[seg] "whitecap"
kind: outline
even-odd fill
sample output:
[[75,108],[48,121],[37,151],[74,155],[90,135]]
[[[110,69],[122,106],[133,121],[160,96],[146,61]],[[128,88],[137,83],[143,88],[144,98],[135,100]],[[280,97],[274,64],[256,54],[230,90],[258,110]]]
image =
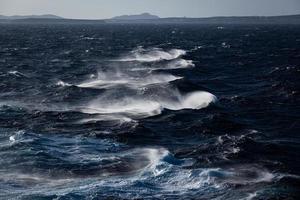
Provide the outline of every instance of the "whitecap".
[[32,142],[34,139],[32,137],[28,137],[28,136],[24,130],[19,130],[21,131],[16,131],[15,134],[14,134],[10,136],[9,137],[9,141],[10,145],[13,145],[21,142],[26,143]]
[[139,77],[129,76],[126,74],[119,73],[114,75],[112,74],[108,74],[102,73],[101,76],[96,79],[89,80],[75,86],[85,88],[94,88],[98,89],[109,88],[116,86],[124,86],[131,87],[135,88],[154,84],[158,84],[167,83],[180,79],[182,79],[182,77],[166,74],[159,74],[149,75],[145,77]]
[[224,42],[221,44],[223,48],[231,48],[231,45],[230,45],[225,42]]
[[142,66],[131,68],[130,71],[144,71],[151,70],[149,71],[162,70],[166,70],[179,69],[190,68],[195,67],[195,65],[192,60],[181,59],[180,57],[180,59],[176,59],[171,61],[168,61],[168,63],[163,63],[153,66]]
[[174,101],[164,102],[162,103],[165,108],[172,110],[191,109],[199,109],[207,107],[209,104],[215,102],[217,99],[214,95],[208,92],[202,92],[198,91],[200,92],[194,92],[179,96],[179,100],[178,102]]
[[[147,97],[127,97],[119,99],[114,99],[110,96],[107,98],[105,95],[96,100],[92,101],[89,105],[81,108],[81,112],[92,114],[117,114],[124,115],[133,119],[144,118],[161,114],[162,110],[166,108],[170,110],[193,109],[199,109],[207,107],[211,103],[216,101],[216,97],[210,93],[206,92],[195,92],[184,95],[178,94],[177,100],[175,99],[160,99],[160,97],[151,96]],[[169,95],[174,95],[173,93]]]
[[55,84],[58,86],[66,87],[64,86],[72,86],[72,84],[70,84],[60,80],[61,81],[59,81]]
[[80,84],[76,85],[77,87],[86,88],[97,88],[99,89],[113,87],[113,86],[127,84],[128,82],[128,80],[108,80],[94,79],[96,80],[87,81]]
[[172,49],[168,51],[165,51],[159,48],[155,48],[149,49],[138,48],[130,53],[129,55],[122,58],[117,61],[124,61],[129,62],[129,61],[148,62],[155,62],[165,60],[173,60],[182,56],[186,54],[186,51],[181,49]]
[[[79,120],[77,123],[78,124],[92,123],[101,121],[106,122],[113,122],[114,124],[114,126],[121,126],[121,125],[130,123],[133,125],[130,127],[135,128],[138,123],[138,122],[128,117],[116,114],[117,115],[100,115],[94,116],[90,118],[87,118]],[[94,111],[92,110],[86,109],[89,111]]]
[[94,101],[89,105],[80,110],[82,111],[82,112],[90,114],[121,114],[131,116],[135,118],[143,118],[161,114],[163,108],[161,106],[158,102],[148,100],[144,100],[125,98],[127,99],[123,99],[116,102],[104,102],[100,100]]
[[13,76],[20,77],[28,77],[28,76],[18,71],[9,71],[8,74],[15,75]]
[[176,60],[175,60],[169,63],[168,64],[166,67],[168,69],[178,69],[182,68],[195,67],[195,65],[192,60],[178,59]]
[[139,80],[135,83],[132,83],[137,85],[144,86],[148,85],[157,84],[167,83],[184,78],[182,77],[166,74],[157,74],[155,75],[151,75],[146,77]]

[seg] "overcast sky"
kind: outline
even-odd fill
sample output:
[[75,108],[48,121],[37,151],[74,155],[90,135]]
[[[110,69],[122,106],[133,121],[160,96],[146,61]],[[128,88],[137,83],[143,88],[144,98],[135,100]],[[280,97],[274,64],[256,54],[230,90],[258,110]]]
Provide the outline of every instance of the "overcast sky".
[[134,14],[147,12],[164,17],[178,16],[195,17],[222,16],[236,16],[257,15],[264,16],[277,15],[300,14],[300,0],[0,0],[0,14],[5,15],[19,15],[42,14],[53,14],[68,18],[97,19],[102,19],[125,14]]

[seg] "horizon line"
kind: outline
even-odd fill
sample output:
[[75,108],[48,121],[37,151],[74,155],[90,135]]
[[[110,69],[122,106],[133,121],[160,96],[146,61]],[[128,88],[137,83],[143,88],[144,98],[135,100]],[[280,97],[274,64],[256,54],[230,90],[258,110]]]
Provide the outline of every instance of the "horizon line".
[[16,14],[10,15],[0,14],[0,16],[9,17],[16,17],[37,16],[43,16],[50,15],[64,19],[77,20],[107,20],[112,19],[116,17],[124,16],[141,15],[146,13],[157,16],[161,19],[172,18],[199,18],[197,19],[204,18],[217,18],[236,17],[274,17],[293,16],[300,15],[300,13],[294,14],[288,14],[270,15],[221,15],[203,16],[199,17],[187,16],[175,16],[161,17],[158,15],[153,14],[148,12],[142,12],[144,13],[136,14],[130,14],[118,15],[113,17],[107,18],[73,18],[65,17],[61,15],[55,14]]

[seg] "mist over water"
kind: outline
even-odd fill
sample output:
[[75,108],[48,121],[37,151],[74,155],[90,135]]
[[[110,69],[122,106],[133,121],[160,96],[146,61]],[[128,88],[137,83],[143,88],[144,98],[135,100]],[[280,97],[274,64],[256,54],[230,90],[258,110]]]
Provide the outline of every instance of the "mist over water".
[[189,25],[78,25],[1,25],[0,31],[0,199],[178,199],[296,199],[299,195],[299,128],[298,124],[299,112],[299,39],[299,26],[231,26]]

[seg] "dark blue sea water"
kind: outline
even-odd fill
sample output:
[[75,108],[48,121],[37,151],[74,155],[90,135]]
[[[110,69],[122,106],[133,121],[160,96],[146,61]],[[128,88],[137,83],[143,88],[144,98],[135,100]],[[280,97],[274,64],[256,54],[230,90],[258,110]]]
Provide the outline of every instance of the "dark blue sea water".
[[243,200],[258,199],[299,199],[300,179],[300,109],[299,105],[300,67],[300,26],[229,26],[218,27],[214,25],[118,25],[108,24],[96,25],[72,24],[50,25],[1,24],[0,29],[0,199],[190,199]]

